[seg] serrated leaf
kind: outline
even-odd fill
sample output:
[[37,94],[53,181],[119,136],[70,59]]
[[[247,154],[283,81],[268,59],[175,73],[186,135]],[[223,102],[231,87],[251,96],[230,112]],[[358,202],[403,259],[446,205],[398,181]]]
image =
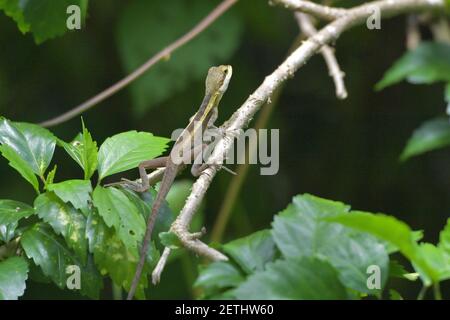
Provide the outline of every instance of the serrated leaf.
[[66,282],[69,275],[66,271],[68,266],[76,266],[80,267],[81,273],[81,287],[80,292],[93,298],[98,298],[100,289],[102,288],[102,280],[96,269],[89,265],[83,266],[79,260],[66,248],[63,241],[52,232],[46,225],[41,223],[35,225],[23,233],[21,240],[21,244],[27,256],[34,261],[34,263],[40,267],[45,276],[49,277],[56,285],[62,289],[66,287]]
[[34,214],[34,209],[30,206],[24,203],[18,201],[10,200],[0,200],[0,225],[15,223],[19,221],[20,219],[29,217],[30,215]]
[[[86,234],[89,241],[89,246],[90,250],[94,255],[95,263],[99,268],[102,275],[109,275],[115,284],[122,287],[128,291],[132,282],[139,258],[137,252],[127,249],[123,243],[112,229],[107,227],[99,215],[92,211],[89,215],[87,223]],[[147,274],[151,273],[159,258],[159,253],[152,242],[148,252],[146,263],[144,267],[144,271],[142,275],[136,291],[136,297],[140,299],[145,299],[144,289],[148,286]]]
[[438,118],[427,121],[417,129],[414,132],[412,136],[409,140],[401,156],[401,160],[404,161],[412,157],[437,149],[450,145],[450,122],[448,118]]
[[60,0],[56,1],[52,0],[19,0],[19,6],[27,23],[29,24],[30,30],[33,33],[35,41],[39,44],[49,39],[62,35],[69,30],[67,27],[67,20],[69,16],[67,13],[67,8],[71,5],[76,5],[80,7],[81,17],[81,21],[85,20],[86,16],[87,0]]
[[25,22],[24,16],[22,11],[19,5],[19,1],[17,0],[0,0],[0,10],[3,10],[7,16],[11,17],[17,24],[20,31],[24,34],[28,32],[30,28],[29,24]]
[[11,257],[3,261],[0,261],[0,300],[17,300],[17,298],[23,295],[26,287],[26,281],[28,277],[28,264],[26,260],[22,257]]
[[98,167],[100,180],[110,175],[137,167],[140,162],[154,158],[160,155],[165,151],[170,140],[166,138],[158,137],[146,132],[129,131],[127,132],[121,133],[109,138],[101,145],[98,156],[99,168]]
[[381,269],[381,287],[385,285],[388,273],[388,256],[385,245],[379,240],[368,234],[357,232],[341,225],[327,222],[324,218],[337,214],[347,214],[350,207],[342,203],[323,199],[309,195],[302,195],[294,198],[293,203],[286,209],[274,218],[272,234],[277,246],[285,257],[317,256],[324,257],[338,270],[341,281],[348,287],[369,294],[378,294],[380,290],[370,289],[367,285],[368,274],[367,269],[374,264]]
[[422,259],[422,260],[426,261],[428,266],[432,269],[434,274],[430,276],[426,270],[422,270],[421,266],[412,263],[424,281],[425,284],[429,284],[434,283],[445,280],[450,279],[450,257],[445,254],[444,250],[429,243],[420,243],[418,250],[418,254]]
[[108,227],[114,227],[118,236],[123,242],[127,249],[133,253],[137,253],[138,244],[140,244],[144,236],[146,225],[143,216],[139,213],[138,209],[128,198],[124,193],[117,189],[113,188],[104,188],[98,185],[93,192],[93,201],[94,205],[98,210],[100,215],[103,219]]
[[85,236],[86,218],[81,213],[71,206],[64,203],[53,193],[47,192],[37,197],[34,204],[37,215],[51,226],[56,233],[62,235],[65,239],[68,246],[73,249],[84,265],[86,263],[87,255],[87,240]]
[[419,251],[419,247],[415,241],[413,232],[405,223],[393,217],[382,214],[373,214],[365,212],[354,211],[349,214],[342,214],[327,218],[327,220],[340,223],[346,226],[350,227],[370,233],[377,237],[390,242],[399,248],[400,252],[412,262],[414,263],[415,267],[420,268],[424,274],[434,281],[438,281],[439,277],[439,273],[431,267],[418,251]]
[[87,217],[90,210],[89,205],[91,201],[92,186],[90,180],[77,180],[67,180],[59,183],[51,184],[47,186],[47,190],[55,193],[63,202],[72,204],[74,208],[78,209]]
[[315,300],[347,299],[348,297],[345,289],[339,280],[337,271],[328,263],[312,257],[305,257],[301,258],[292,258],[285,260],[277,260],[276,262],[268,264],[265,271],[256,273],[252,275],[236,289],[233,292],[238,299],[253,300],[278,299]]
[[43,178],[44,174],[53,156],[56,143],[56,139],[51,132],[34,124],[24,123],[13,123],[6,119],[0,117],[0,143],[8,146],[16,152],[29,166],[33,172]]
[[98,151],[97,144],[92,138],[91,134],[84,125],[84,122],[82,122],[82,133],[77,135],[73,141],[69,143],[59,140],[58,144],[62,146],[66,151],[80,166],[84,171],[84,179],[86,180],[90,179],[96,170],[98,165]]
[[244,271],[248,274],[255,272],[264,270],[265,265],[269,262],[274,260],[278,253],[276,246],[271,234],[270,230],[263,230],[254,233],[246,237],[235,240],[228,243],[223,246],[224,251],[234,259]]
[[214,262],[210,264],[206,267],[201,269],[198,277],[194,284],[195,287],[200,287],[208,292],[214,292],[220,289],[231,288],[236,287],[245,280],[244,276],[238,269],[228,262],[218,261],[220,262]]
[[379,90],[399,82],[407,78],[410,83],[424,83],[428,84],[438,81],[450,82],[450,45],[448,44],[435,42],[422,42],[415,50],[407,52],[404,56],[399,59],[395,63],[385,74],[382,80],[376,85],[376,89]]
[[[219,63],[229,60],[238,46],[242,27],[241,21],[231,10],[215,22],[200,35],[172,54],[169,60],[160,62],[130,86],[133,102],[133,106],[136,114],[141,114],[151,107],[161,103],[173,95],[180,92],[198,80],[202,80],[206,76],[208,68]],[[165,1],[163,7],[154,1],[138,0],[128,4],[119,21],[117,33],[118,48],[122,62],[126,71],[130,72],[138,67],[159,50],[171,43],[183,33],[190,29],[212,10],[215,4],[209,1],[195,0],[184,1],[174,0]]]
[[448,219],[446,225],[442,231],[440,233],[439,238],[439,242],[438,246],[449,256],[450,256],[450,219]]
[[[129,189],[125,188],[120,188],[120,189],[136,207],[140,213],[144,218],[145,222],[148,219],[154,199],[156,198],[157,192],[151,188],[147,192],[143,193],[137,193]],[[167,231],[170,227],[175,218],[173,211],[169,207],[167,201],[163,201],[160,208],[159,212],[157,216],[152,234],[152,240],[154,241],[159,240],[159,233]]]
[[0,151],[3,157],[9,161],[9,165],[18,171],[21,176],[32,185],[37,194],[39,194],[39,183],[34,173],[31,168],[10,146],[6,145],[0,145]]

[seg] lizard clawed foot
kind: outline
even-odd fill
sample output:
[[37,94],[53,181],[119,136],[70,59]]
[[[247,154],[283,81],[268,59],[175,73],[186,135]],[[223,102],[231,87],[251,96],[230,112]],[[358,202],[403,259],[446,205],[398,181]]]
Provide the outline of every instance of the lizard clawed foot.
[[122,184],[124,185],[128,188],[136,192],[142,193],[148,190],[148,189],[145,188],[141,183],[124,178],[121,178],[121,182],[118,184]]

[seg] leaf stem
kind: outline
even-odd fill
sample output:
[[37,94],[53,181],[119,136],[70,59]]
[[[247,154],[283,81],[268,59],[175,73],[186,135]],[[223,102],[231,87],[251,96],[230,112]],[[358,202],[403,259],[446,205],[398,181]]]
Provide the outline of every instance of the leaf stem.
[[428,289],[428,286],[424,285],[423,285],[418,295],[417,300],[423,300]]
[[438,282],[434,284],[433,288],[434,296],[435,300],[442,300],[441,289],[440,291],[440,286],[439,282]]

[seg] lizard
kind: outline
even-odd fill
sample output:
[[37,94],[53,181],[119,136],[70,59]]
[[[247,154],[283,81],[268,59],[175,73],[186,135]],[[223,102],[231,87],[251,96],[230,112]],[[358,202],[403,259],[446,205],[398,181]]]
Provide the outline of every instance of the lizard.
[[[138,167],[141,180],[141,185],[135,188],[135,191],[142,192],[147,191],[150,187],[146,169],[166,167],[160,185],[159,190],[152,205],[151,211],[148,217],[146,230],[140,251],[140,256],[127,298],[129,301],[133,298],[141,276],[145,262],[152,233],[158,212],[168,193],[180,167],[190,163],[200,155],[204,145],[196,143],[199,133],[201,138],[206,129],[214,126],[214,122],[217,118],[218,114],[218,106],[223,95],[227,90],[232,74],[232,67],[229,65],[212,66],[209,70],[205,82],[205,94],[199,109],[191,119],[188,125],[177,139],[168,156],[153,159],[141,162]],[[199,176],[202,171],[207,167],[207,164],[200,164],[195,161],[191,169],[192,176]],[[188,151],[187,154],[182,151]]]

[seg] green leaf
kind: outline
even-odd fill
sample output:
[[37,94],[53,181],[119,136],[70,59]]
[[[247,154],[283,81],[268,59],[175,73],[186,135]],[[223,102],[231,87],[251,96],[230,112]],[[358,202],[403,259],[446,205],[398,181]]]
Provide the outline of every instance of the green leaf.
[[[133,102],[133,107],[137,114],[142,114],[150,108],[163,102],[168,98],[192,86],[199,89],[196,81],[205,79],[209,67],[229,60],[239,45],[242,23],[232,10],[215,22],[200,35],[172,54],[169,61],[160,62],[130,86]],[[117,33],[117,40],[120,56],[125,69],[128,73],[140,66],[151,56],[189,30],[209,13],[216,4],[210,1],[194,0],[185,1],[173,0],[166,0],[163,6],[154,1],[138,0],[129,3],[119,21]]]
[[200,287],[208,292],[214,292],[220,289],[237,287],[241,283],[245,280],[244,276],[238,269],[228,262],[218,261],[220,262],[214,262],[210,264],[206,267],[201,269],[198,277],[194,284],[195,287]]
[[378,82],[375,88],[379,90],[399,82],[406,78],[407,78],[410,83],[427,84],[439,81],[450,82],[450,45],[448,44],[435,42],[423,42],[414,50],[408,52],[393,65],[385,74],[382,80]]
[[107,139],[105,141],[100,148],[98,157],[99,165],[99,178],[100,180],[107,176],[137,167],[140,162],[154,158],[160,155],[166,150],[169,139],[160,137],[153,136],[152,133],[132,131],[121,133]]
[[8,243],[13,239],[15,238],[16,234],[16,228],[18,227],[18,223],[16,221],[15,223],[5,224],[0,224],[0,241],[3,241],[4,243]]
[[47,190],[55,193],[63,202],[68,203],[70,202],[74,207],[82,212],[86,217],[90,210],[89,205],[91,201],[92,186],[90,180],[66,180],[66,181],[58,183],[48,185]]
[[21,0],[19,3],[20,8],[23,13],[25,20],[29,25],[30,29],[34,36],[35,41],[39,44],[47,40],[63,34],[68,31],[66,22],[69,16],[67,13],[67,8],[71,5],[78,5],[81,10],[81,20],[84,21],[86,16],[87,0],[60,0],[56,1],[52,0]]
[[445,227],[440,233],[438,246],[449,256],[450,256],[450,219],[448,219]]
[[0,151],[3,157],[9,161],[9,165],[18,171],[21,176],[32,185],[37,194],[39,194],[39,183],[34,173],[29,165],[9,146],[4,144],[5,145],[0,145]]
[[417,129],[414,132],[412,136],[409,140],[401,156],[401,160],[404,161],[410,158],[424,153],[433,150],[445,147],[450,145],[450,122],[448,118],[438,118],[427,121]]
[[425,283],[433,283],[445,280],[450,279],[450,257],[445,254],[444,250],[429,243],[421,243],[419,246],[418,255],[425,261],[426,261],[428,266],[433,269],[434,273],[437,274],[435,277],[429,276],[426,270],[422,270],[420,266],[413,265],[418,269],[419,274],[425,279]]
[[124,193],[117,189],[113,188],[104,188],[98,185],[93,192],[93,201],[94,205],[98,210],[100,215],[103,219],[108,227],[114,227],[119,237],[126,247],[133,252],[137,252],[138,244],[140,244],[144,236],[146,225],[143,216],[139,213],[138,209],[128,198]]
[[[108,228],[96,212],[91,212],[88,218],[86,232],[89,242],[90,251],[94,254],[95,263],[99,268],[102,275],[109,275],[115,284],[122,287],[128,291],[134,276],[139,257],[137,251],[127,249],[127,248],[112,229]],[[147,274],[151,272],[159,259],[159,254],[152,241],[148,254],[144,270],[136,291],[136,298],[145,299],[144,289],[148,286]]]
[[170,232],[163,232],[159,233],[159,236],[161,240],[161,242],[164,246],[169,248],[172,249],[177,249],[183,246],[177,235],[172,232],[168,231]]
[[7,145],[11,148],[29,165],[33,172],[43,178],[46,170],[53,156],[56,142],[56,139],[51,132],[34,124],[24,123],[13,123],[3,118],[0,118],[0,144]]
[[[137,193],[129,189],[125,188],[120,188],[120,189],[136,207],[141,215],[143,216],[146,222],[150,213],[153,202],[156,197],[157,193],[156,191],[150,188],[147,192],[143,193]],[[158,214],[156,218],[155,225],[152,234],[152,240],[159,240],[159,233],[167,231],[170,227],[175,218],[173,212],[168,206],[167,201],[163,201]]]
[[326,219],[329,221],[337,222],[350,227],[373,234],[377,237],[390,242],[399,248],[400,252],[432,279],[436,282],[439,278],[439,275],[422,257],[419,253],[419,247],[414,239],[414,234],[409,226],[393,217],[381,214],[373,214],[365,212],[354,211],[349,214],[340,214]]
[[28,277],[28,265],[26,260],[22,257],[11,257],[3,261],[0,261],[0,300],[17,300],[17,298],[23,295],[26,287],[26,281]]
[[53,169],[49,172],[45,180],[45,186],[47,187],[48,185],[53,183],[54,181],[55,176],[57,168],[57,165],[55,165]]
[[337,271],[328,263],[312,257],[305,257],[301,258],[292,258],[285,260],[278,260],[274,263],[268,264],[265,271],[253,274],[234,291],[235,296],[239,299],[261,300],[270,299],[297,299],[316,300],[347,299],[348,297],[345,289],[339,280]]
[[399,292],[393,289],[390,289],[389,292],[389,300],[404,300],[400,294],[399,293]]
[[24,203],[12,200],[0,200],[0,225],[15,223],[19,221],[20,219],[29,217],[30,215],[34,214],[34,209],[30,206]]
[[7,16],[11,17],[17,24],[20,31],[24,34],[28,32],[30,28],[29,24],[25,22],[25,19],[18,0],[0,0],[0,10],[3,10]]
[[61,140],[58,140],[58,144],[62,146],[66,151],[80,166],[84,171],[84,179],[87,180],[91,178],[97,168],[98,164],[98,151],[97,144],[92,138],[91,134],[86,128],[82,120],[82,133],[78,135],[71,143],[67,143]]
[[258,271],[263,271],[266,264],[275,259],[278,253],[273,239],[270,230],[263,230],[254,233],[246,237],[235,240],[228,243],[223,247],[224,251],[234,259],[244,271],[248,274]]
[[46,225],[42,224],[36,224],[31,228],[24,232],[21,238],[22,247],[29,258],[33,260],[36,265],[39,265],[45,276],[49,277],[56,285],[62,289],[66,287],[66,283],[67,279],[70,274],[66,273],[67,267],[74,265],[80,267],[81,273],[81,293],[89,296],[93,298],[98,298],[99,292],[102,287],[102,283],[101,278],[96,269],[91,267],[88,262],[88,266],[83,266],[79,260],[65,247],[64,242],[54,235]]
[[350,208],[342,203],[323,199],[308,195],[294,197],[293,204],[274,218],[272,234],[277,246],[285,257],[315,256],[324,257],[338,270],[341,281],[348,287],[369,294],[378,294],[380,290],[368,288],[367,283],[368,275],[367,271],[370,266],[375,265],[379,267],[381,272],[381,288],[385,285],[388,273],[388,254],[383,243],[369,234],[361,233],[345,227],[325,221],[324,218],[337,214],[347,214]]
[[38,196],[35,200],[34,204],[37,215],[51,226],[56,233],[62,235],[65,239],[69,247],[73,249],[84,265],[86,263],[87,255],[87,240],[85,236],[86,218],[81,213],[71,206],[64,203],[51,192],[47,192]]

